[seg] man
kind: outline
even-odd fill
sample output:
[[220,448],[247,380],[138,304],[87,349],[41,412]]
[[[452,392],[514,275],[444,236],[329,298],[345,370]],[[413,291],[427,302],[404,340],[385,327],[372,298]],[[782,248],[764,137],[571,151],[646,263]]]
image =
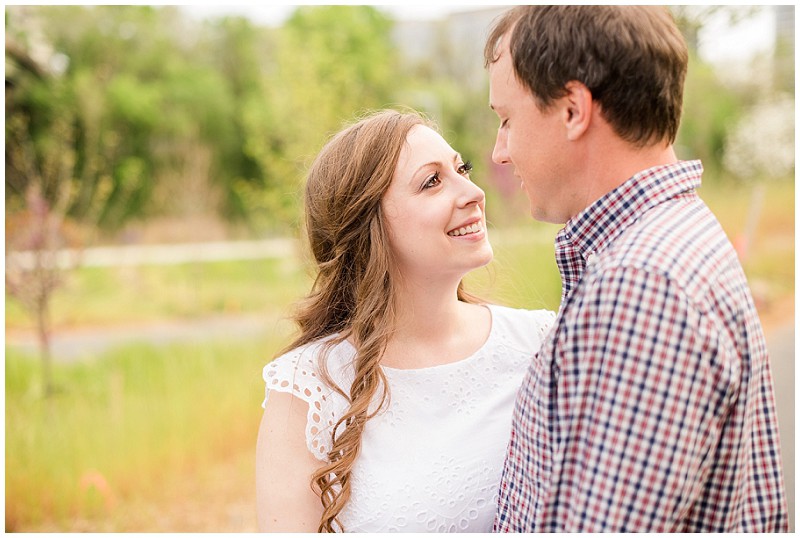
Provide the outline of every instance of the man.
[[566,224],[556,237],[556,256],[563,283],[562,301],[555,327],[532,364],[518,395],[494,530],[502,532],[569,531],[731,532],[788,531],[788,523],[771,374],[763,333],[742,268],[719,223],[696,193],[703,168],[699,161],[678,161],[672,147],[679,125],[688,54],[683,40],[667,10],[649,6],[516,6],[498,20],[486,44],[485,57],[490,77],[490,104],[501,120],[492,160],[512,166],[530,200],[531,215],[538,220]]

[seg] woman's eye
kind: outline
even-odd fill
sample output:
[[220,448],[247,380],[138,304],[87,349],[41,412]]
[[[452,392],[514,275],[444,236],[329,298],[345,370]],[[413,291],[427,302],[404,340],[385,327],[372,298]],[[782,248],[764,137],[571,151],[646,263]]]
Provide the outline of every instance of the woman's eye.
[[458,167],[457,172],[462,175],[469,175],[470,171],[474,168],[469,160]]
[[428,178],[422,186],[423,190],[431,188],[437,186],[441,182],[438,171]]

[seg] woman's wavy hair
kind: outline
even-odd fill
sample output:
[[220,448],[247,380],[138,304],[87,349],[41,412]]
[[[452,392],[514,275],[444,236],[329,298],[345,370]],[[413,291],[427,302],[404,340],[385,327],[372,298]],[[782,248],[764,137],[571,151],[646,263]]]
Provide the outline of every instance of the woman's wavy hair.
[[[399,111],[386,109],[367,114],[332,137],[318,154],[309,171],[305,191],[305,226],[317,272],[311,291],[298,305],[294,318],[299,327],[299,334],[286,350],[327,337],[320,356],[320,371],[327,382],[350,401],[350,407],[333,428],[331,449],[326,463],[312,476],[312,488],[320,495],[323,509],[318,532],[344,531],[338,516],[350,498],[352,468],[359,454],[365,423],[383,408],[389,397],[385,376],[379,364],[395,325],[394,300],[396,279],[388,235],[381,209],[381,201],[390,184],[409,131],[418,124],[438,130],[433,122],[416,111]],[[356,351],[354,359],[354,380],[348,392],[337,386],[327,371],[326,360],[328,349],[347,339],[352,343]],[[473,303],[479,300],[464,291],[460,282],[457,293],[459,300]]]

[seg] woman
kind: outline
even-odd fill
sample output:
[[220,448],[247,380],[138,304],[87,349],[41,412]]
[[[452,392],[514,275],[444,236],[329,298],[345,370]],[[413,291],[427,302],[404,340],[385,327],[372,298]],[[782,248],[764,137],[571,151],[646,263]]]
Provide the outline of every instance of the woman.
[[470,165],[443,140],[432,124],[418,114],[384,110],[368,116],[334,136],[322,150],[310,170],[305,193],[307,232],[318,268],[315,285],[295,316],[301,332],[287,351],[263,368],[267,392],[257,448],[257,488],[259,527],[266,531],[491,531],[516,390],[554,316],[553,312],[520,310],[482,304],[463,290],[461,279],[470,271],[490,263],[493,253],[487,238],[484,192],[469,179]]

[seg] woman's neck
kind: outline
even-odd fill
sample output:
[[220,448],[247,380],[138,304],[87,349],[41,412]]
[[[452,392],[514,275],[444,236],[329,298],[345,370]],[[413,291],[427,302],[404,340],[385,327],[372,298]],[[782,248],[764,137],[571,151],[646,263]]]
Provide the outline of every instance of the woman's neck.
[[458,282],[445,284],[423,285],[401,281],[398,285],[395,297],[396,335],[412,338],[418,340],[434,339],[439,335],[450,333],[458,324],[458,318],[461,304],[457,297]]
[[422,368],[452,362],[468,356],[478,349],[487,339],[491,323],[491,316],[485,308],[459,301],[457,297],[458,281],[450,285],[423,286],[401,283],[397,291],[395,303],[395,329],[390,338],[382,364],[397,368]]

